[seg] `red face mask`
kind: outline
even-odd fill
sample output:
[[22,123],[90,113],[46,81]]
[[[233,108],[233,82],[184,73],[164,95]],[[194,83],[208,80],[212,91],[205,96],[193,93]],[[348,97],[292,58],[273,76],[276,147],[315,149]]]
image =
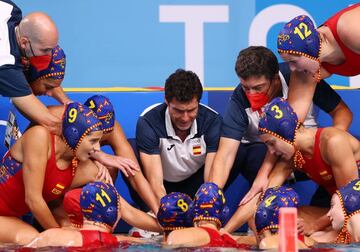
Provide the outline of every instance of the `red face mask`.
[[38,71],[41,71],[47,69],[50,63],[52,58],[51,55],[43,55],[41,56],[33,56],[29,58],[30,64],[31,65]]
[[263,106],[269,102],[269,95],[268,97],[267,93],[257,93],[251,94],[248,92],[246,92],[246,95],[250,103],[251,107],[251,108],[253,111],[257,111],[261,109]]

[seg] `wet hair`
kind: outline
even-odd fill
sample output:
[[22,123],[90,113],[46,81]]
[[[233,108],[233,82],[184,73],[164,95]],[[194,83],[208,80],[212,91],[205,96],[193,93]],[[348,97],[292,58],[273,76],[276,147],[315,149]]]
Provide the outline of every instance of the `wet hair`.
[[273,79],[275,75],[279,72],[279,66],[277,58],[271,50],[263,46],[251,46],[247,48],[242,50],[241,50],[237,58],[235,66],[235,70],[239,78],[245,79],[245,80],[251,77],[259,77],[264,76],[269,80]]
[[194,72],[190,71],[186,71],[182,69],[178,69],[172,74],[168,77],[165,83],[165,98],[167,102],[171,102],[173,98],[180,102],[187,102],[191,101],[195,97],[199,102],[201,98],[203,90],[202,85],[198,76]]

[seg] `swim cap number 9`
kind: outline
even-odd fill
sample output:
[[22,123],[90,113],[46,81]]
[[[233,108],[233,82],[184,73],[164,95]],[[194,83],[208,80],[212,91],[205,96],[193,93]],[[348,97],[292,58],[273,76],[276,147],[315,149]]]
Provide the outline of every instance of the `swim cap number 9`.
[[77,117],[77,110],[75,108],[71,108],[69,111],[68,116],[69,114],[68,122],[70,123],[74,123]]

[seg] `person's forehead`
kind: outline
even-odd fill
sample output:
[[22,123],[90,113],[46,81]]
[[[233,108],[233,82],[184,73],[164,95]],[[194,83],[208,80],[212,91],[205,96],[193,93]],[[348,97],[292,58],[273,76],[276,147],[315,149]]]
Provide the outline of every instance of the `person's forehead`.
[[286,60],[293,60],[300,59],[301,57],[300,55],[296,55],[287,53],[286,53],[279,54],[282,56],[280,57]]
[[263,141],[267,141],[271,142],[270,141],[274,143],[274,142],[281,141],[280,139],[270,134],[267,133],[259,135],[262,137]]
[[170,106],[174,108],[180,109],[184,109],[195,108],[197,107],[199,103],[195,97],[190,101],[184,102],[177,101],[174,97],[170,103],[169,101]]
[[261,76],[256,76],[250,77],[246,79],[244,79],[240,78],[241,84],[244,86],[251,87],[249,86],[253,87],[265,84],[266,84],[270,81],[265,77],[265,75]]
[[48,78],[44,78],[46,79],[42,79],[42,83],[48,85],[54,86],[55,87],[59,86],[62,82],[62,80],[58,79]]

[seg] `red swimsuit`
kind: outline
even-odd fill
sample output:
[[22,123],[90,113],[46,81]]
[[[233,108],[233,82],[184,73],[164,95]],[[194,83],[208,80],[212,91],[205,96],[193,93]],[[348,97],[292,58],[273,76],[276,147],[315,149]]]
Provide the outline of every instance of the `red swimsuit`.
[[[320,136],[323,128],[319,128],[316,133],[315,138],[314,149],[312,158],[308,158],[304,156],[305,163],[303,167],[299,170],[306,173],[313,181],[322,186],[332,195],[337,189],[336,184],[332,170],[331,166],[329,165],[322,159],[320,149]],[[358,169],[360,162],[357,161]]]
[[198,227],[204,230],[208,233],[210,240],[210,242],[204,247],[224,247],[241,248],[246,249],[250,247],[250,246],[243,244],[238,244],[230,235],[226,234],[221,234],[216,230],[211,228],[205,227]]
[[82,246],[85,247],[96,247],[108,245],[116,246],[120,245],[117,239],[113,234],[99,231],[95,230],[80,230],[80,232],[82,236],[83,242]]
[[352,76],[360,74],[360,55],[354,52],[347,47],[341,40],[337,32],[337,25],[338,21],[342,14],[347,12],[359,6],[360,6],[360,2],[344,9],[337,13],[325,22],[324,25],[328,27],[331,31],[335,39],[342,51],[345,57],[345,61],[341,64],[337,65],[332,65],[323,61],[322,65],[328,72],[345,76]]
[[313,181],[322,186],[332,195],[336,190],[336,185],[332,170],[332,168],[326,163],[324,161],[321,156],[320,149],[320,138],[321,132],[324,128],[319,128],[316,133],[315,140],[314,149],[312,158],[308,158],[304,156],[305,163],[302,169],[298,169],[307,174]]
[[[30,211],[25,201],[25,190],[24,186],[22,164],[13,159],[9,152],[7,152],[2,160],[0,168],[0,216],[22,216]],[[45,201],[49,202],[60,197],[71,184],[73,179],[71,164],[66,170],[61,170],[56,166],[55,147],[55,139],[54,135],[51,135],[52,144],[51,157],[47,162],[42,194]]]

